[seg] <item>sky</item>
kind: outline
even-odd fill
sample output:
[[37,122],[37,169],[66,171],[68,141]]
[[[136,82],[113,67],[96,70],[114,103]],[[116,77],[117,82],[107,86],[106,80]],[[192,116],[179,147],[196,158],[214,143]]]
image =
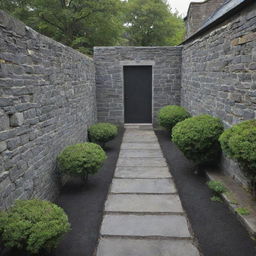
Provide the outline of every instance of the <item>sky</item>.
[[187,12],[190,2],[203,2],[203,0],[168,0],[168,1],[171,6],[173,10],[177,10],[184,18],[187,14]]

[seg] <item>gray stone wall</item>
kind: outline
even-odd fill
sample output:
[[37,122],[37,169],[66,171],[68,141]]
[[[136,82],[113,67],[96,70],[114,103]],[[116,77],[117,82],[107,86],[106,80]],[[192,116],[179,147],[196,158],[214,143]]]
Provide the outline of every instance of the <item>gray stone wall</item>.
[[[181,102],[193,115],[207,113],[221,118],[227,127],[244,120],[256,118],[256,3],[253,3],[239,13],[200,37],[185,44],[183,48],[182,73],[182,93]],[[225,171],[233,175],[242,182],[244,182],[243,175],[239,172],[239,168],[234,163],[224,159],[223,164]]]
[[95,73],[93,60],[76,51],[39,34],[0,10],[0,209],[6,208],[16,199],[25,199],[35,197],[47,199],[54,199],[58,191],[58,183],[54,172],[57,154],[67,145],[87,140],[87,126],[95,122],[96,118],[95,93]]
[[160,108],[169,104],[180,104],[181,55],[182,47],[94,47],[94,58],[96,70],[96,87],[98,118],[98,120],[103,122],[124,123],[123,85],[123,66],[128,65],[153,65],[153,115],[154,123],[156,120],[156,115]]

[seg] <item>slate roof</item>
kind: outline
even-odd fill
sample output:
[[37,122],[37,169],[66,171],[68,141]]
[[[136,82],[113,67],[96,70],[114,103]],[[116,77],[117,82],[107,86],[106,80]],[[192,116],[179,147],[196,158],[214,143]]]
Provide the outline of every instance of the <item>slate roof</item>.
[[185,40],[182,44],[185,42],[190,40],[195,37],[204,32],[210,28],[221,22],[225,19],[233,15],[238,10],[249,4],[254,2],[256,0],[227,0],[224,4],[217,9],[204,23],[203,26],[200,27],[198,31],[191,36]]
[[230,11],[238,6],[244,2],[246,2],[246,0],[228,0],[220,7],[205,21],[203,26],[201,28],[208,26],[211,23],[215,21]]

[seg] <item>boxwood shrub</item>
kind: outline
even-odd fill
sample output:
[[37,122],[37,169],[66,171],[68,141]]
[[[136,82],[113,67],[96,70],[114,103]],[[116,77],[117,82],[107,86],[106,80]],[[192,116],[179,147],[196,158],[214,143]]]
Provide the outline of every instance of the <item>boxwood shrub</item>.
[[9,248],[23,249],[32,254],[38,254],[43,249],[50,250],[56,247],[63,234],[70,230],[70,225],[68,221],[68,218],[63,209],[52,203],[51,202],[34,199],[35,200],[22,200],[16,201],[13,207],[6,211],[0,213],[0,228],[1,238],[5,246]]
[[61,173],[69,175],[80,176],[85,182],[89,174],[95,174],[99,169],[102,165],[105,159],[106,159],[106,155],[103,149],[99,145],[92,143],[87,142],[73,145],[67,147],[61,152],[57,158],[58,165],[58,169],[59,169]]
[[185,120],[185,119],[190,117],[190,115],[186,110],[186,109],[180,106],[173,105],[169,105],[162,108],[160,110],[158,114],[158,120],[160,125],[165,128],[170,132],[171,132],[173,127],[179,122]]
[[190,118],[178,123],[172,130],[172,140],[188,159],[194,161],[197,165],[201,165],[210,163],[214,163],[218,158],[220,154],[220,147],[218,139],[224,129],[221,120],[208,115],[201,115]]
[[232,128],[226,129],[219,139],[223,151],[225,155],[234,160],[238,162],[241,168],[249,178],[254,178],[255,180],[256,174],[256,120],[248,120],[250,121],[245,121],[234,126]]
[[90,126],[88,131],[88,135],[91,141],[99,144],[103,146],[104,148],[105,143],[111,140],[116,137],[118,133],[118,127],[110,123],[97,123],[97,124]]

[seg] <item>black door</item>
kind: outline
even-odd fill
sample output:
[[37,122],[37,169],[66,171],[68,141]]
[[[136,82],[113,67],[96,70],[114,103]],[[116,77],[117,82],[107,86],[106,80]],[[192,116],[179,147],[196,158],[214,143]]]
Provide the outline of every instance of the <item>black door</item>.
[[124,66],[124,101],[125,123],[152,123],[152,66]]

